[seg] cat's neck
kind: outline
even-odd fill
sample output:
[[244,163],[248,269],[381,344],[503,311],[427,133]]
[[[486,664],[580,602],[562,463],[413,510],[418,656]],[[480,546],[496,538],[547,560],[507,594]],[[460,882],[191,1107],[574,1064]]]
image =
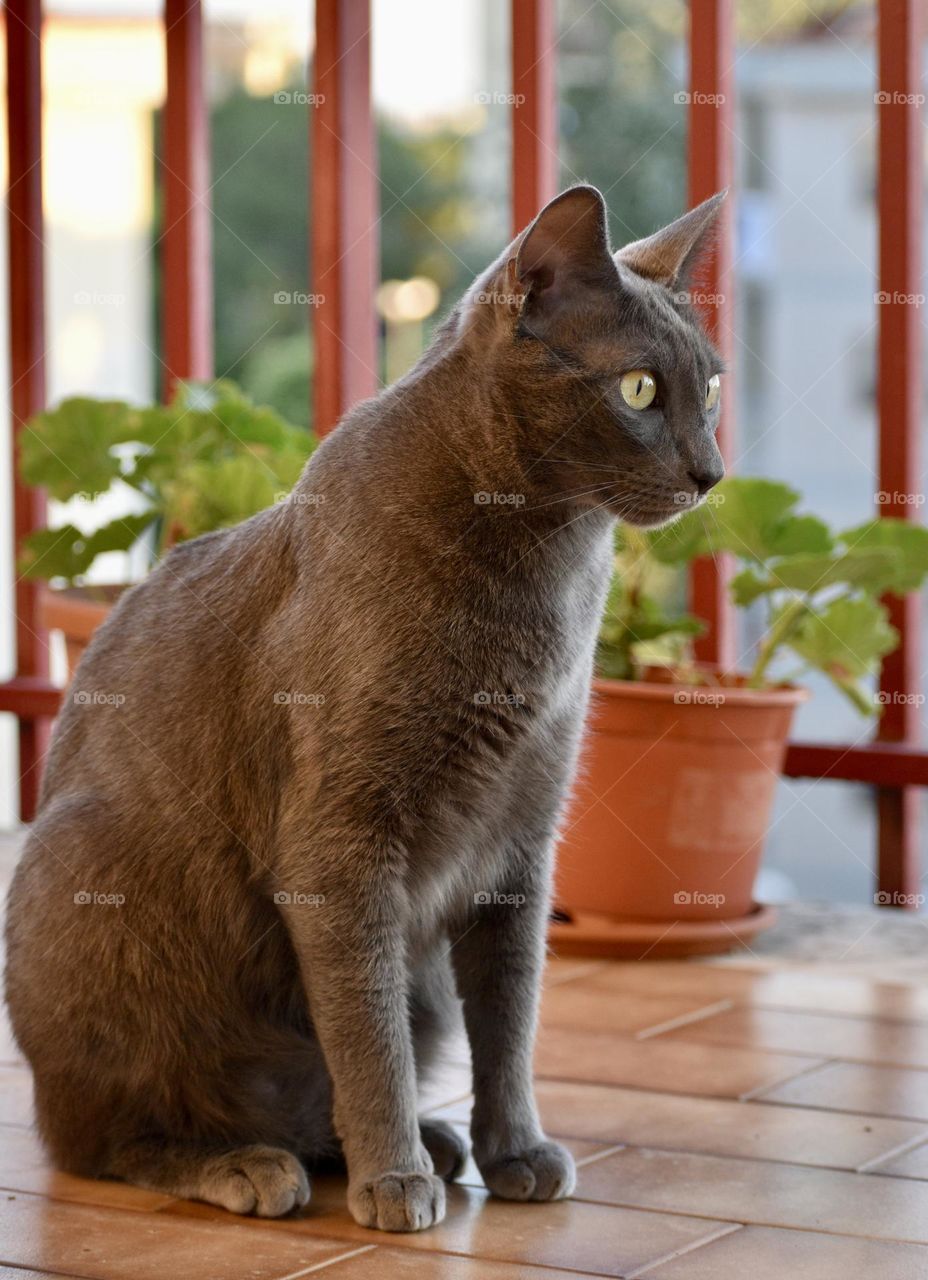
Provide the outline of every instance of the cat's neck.
[[[321,449],[300,484],[310,488],[317,482],[313,473],[324,469],[339,491],[338,502],[365,512],[376,526],[378,513],[439,554],[448,547],[498,564],[572,560],[601,545],[615,523],[597,492],[579,490],[574,473],[536,445],[535,406],[517,401],[508,386],[506,358],[513,337],[499,334],[498,313],[468,297],[445,319],[428,350],[403,378],[351,411]],[[488,291],[501,288],[505,264],[497,263],[474,287]],[[553,406],[540,405],[536,412],[554,412]]]
[[597,504],[577,489],[564,468],[558,469],[535,439],[534,409],[517,407],[495,376],[491,364],[478,356],[470,345],[461,343],[433,355],[403,382],[388,390],[380,401],[379,430],[394,439],[397,459],[408,466],[409,482],[420,489],[420,498],[427,500],[428,494],[438,492],[478,505],[514,507],[547,528],[567,521]]

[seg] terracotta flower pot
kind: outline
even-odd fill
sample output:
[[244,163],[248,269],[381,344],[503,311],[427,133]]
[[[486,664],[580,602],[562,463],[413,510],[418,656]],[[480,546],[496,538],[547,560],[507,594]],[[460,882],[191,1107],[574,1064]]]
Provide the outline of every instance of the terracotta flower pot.
[[558,855],[556,903],[565,920],[552,931],[558,949],[610,954],[623,952],[622,937],[629,940],[625,955],[649,951],[648,938],[660,953],[727,949],[770,921],[771,914],[755,907],[752,896],[794,710],[808,695],[799,688],[749,690],[742,679],[701,686],[680,686],[669,682],[664,673],[654,672],[644,682],[596,681],[580,777],[564,827]]
[[120,585],[91,587],[55,588],[45,587],[40,594],[39,616],[41,625],[49,630],[63,631],[65,641],[69,679],[71,678],[94,632],[105,619],[119,596],[126,588]]

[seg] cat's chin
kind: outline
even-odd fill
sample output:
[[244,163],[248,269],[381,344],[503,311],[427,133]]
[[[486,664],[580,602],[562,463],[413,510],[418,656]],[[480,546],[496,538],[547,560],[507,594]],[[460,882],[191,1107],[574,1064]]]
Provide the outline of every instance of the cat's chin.
[[660,528],[673,523],[683,515],[685,509],[676,507],[669,511],[639,512],[633,514],[619,514],[622,522],[637,528],[648,530]]

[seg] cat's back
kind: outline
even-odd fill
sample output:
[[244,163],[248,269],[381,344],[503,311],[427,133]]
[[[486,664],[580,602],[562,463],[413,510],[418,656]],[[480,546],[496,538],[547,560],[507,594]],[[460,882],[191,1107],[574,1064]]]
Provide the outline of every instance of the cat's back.
[[292,591],[295,572],[287,512],[275,507],[234,528],[209,534],[178,546],[148,578],[127,592],[94,637],[65,694],[52,745],[43,790],[43,802],[60,789],[120,775],[133,767],[148,777],[160,761],[176,775],[189,780],[227,754],[247,729],[253,712],[261,707],[261,690],[274,675],[265,669],[266,631]]

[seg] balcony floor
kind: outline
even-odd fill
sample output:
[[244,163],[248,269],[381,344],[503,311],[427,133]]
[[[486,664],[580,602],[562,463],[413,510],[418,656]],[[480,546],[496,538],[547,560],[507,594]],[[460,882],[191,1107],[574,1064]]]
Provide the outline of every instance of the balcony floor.
[[[782,923],[748,953],[718,961],[630,964],[553,960],[549,968],[537,1062],[539,1100],[547,1129],[571,1147],[580,1166],[575,1199],[556,1205],[519,1205],[488,1199],[473,1166],[450,1192],[446,1222],[418,1236],[384,1236],[358,1229],[345,1211],[343,1182],[331,1177],[315,1179],[312,1202],[300,1217],[271,1223],[236,1218],[217,1210],[109,1183],[85,1181],[52,1172],[30,1127],[30,1080],[7,1031],[0,1048],[0,1277],[75,1276],[104,1280],[283,1280],[322,1272],[333,1280],[561,1280],[582,1275],[677,1280],[776,1280],[788,1274],[824,1280],[870,1275],[914,1280],[928,1275],[928,986],[923,985],[927,934],[922,921],[873,912],[804,907],[784,911]],[[428,1100],[434,1113],[465,1125],[469,1109],[467,1068],[461,1050]],[[0,841],[0,883],[9,879],[14,841]]]

